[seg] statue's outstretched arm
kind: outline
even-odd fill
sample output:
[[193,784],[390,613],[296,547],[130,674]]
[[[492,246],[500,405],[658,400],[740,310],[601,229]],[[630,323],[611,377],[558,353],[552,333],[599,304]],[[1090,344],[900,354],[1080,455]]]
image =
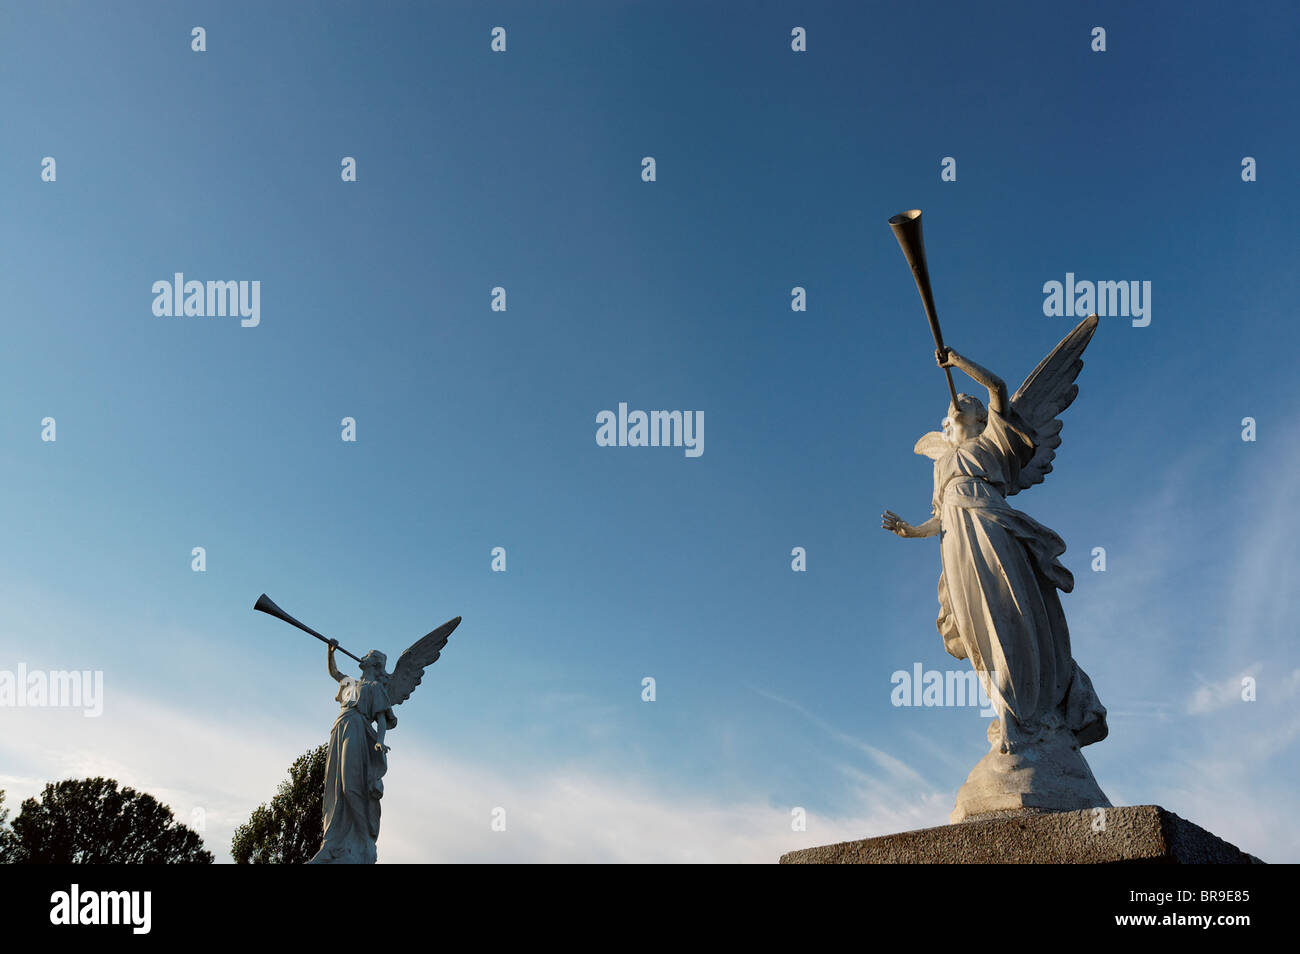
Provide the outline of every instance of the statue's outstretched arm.
[[337,681],[341,682],[344,677],[338,670],[335,664],[334,654],[337,647],[337,641],[331,641],[327,651],[328,670],[331,677]]
[[912,526],[891,511],[886,510],[882,516],[882,528],[890,531],[903,538],[921,538],[934,536],[941,532],[941,521],[937,515],[919,526]]
[[973,379],[988,389],[989,395],[989,408],[1000,415],[1005,415],[1008,404],[1008,396],[1005,382],[996,375],[948,347],[937,355],[941,367],[956,367],[963,371]]

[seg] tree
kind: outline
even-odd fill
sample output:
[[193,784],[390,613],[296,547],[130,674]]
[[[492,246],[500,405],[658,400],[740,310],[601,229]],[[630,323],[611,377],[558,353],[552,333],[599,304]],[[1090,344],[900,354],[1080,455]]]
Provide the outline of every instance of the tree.
[[39,799],[26,798],[6,837],[9,863],[157,864],[162,863],[211,864],[214,856],[204,849],[200,834],[174,820],[171,809],[148,794],[126,787],[119,789],[115,780],[100,777],[47,783]]
[[280,784],[269,805],[263,804],[253,811],[248,822],[235,830],[230,853],[238,864],[304,864],[320,849],[323,836],[323,796],[327,745],[322,745],[297,757],[289,768],[289,779]]
[[10,834],[4,827],[9,812],[4,808],[5,794],[3,790],[0,790],[0,863],[6,863],[8,858]]

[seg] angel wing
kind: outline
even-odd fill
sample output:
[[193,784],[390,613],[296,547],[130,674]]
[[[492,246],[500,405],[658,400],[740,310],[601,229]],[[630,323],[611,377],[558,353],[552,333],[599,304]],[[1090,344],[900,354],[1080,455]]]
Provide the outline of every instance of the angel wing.
[[393,671],[388,678],[388,696],[391,705],[395,706],[405,701],[420,683],[425,669],[438,659],[451,634],[461,622],[461,617],[456,617],[423,637],[401,654]]
[[1081,356],[1097,328],[1099,318],[1092,314],[1077,325],[1030,374],[1010,400],[1012,420],[1035,444],[1034,454],[1028,463],[1021,467],[1017,483],[1006,490],[1008,497],[1042,481],[1051,470],[1056,451],[1061,443],[1061,423],[1059,416],[1074,400],[1079,390],[1075,381],[1083,365]]
[[932,459],[938,459],[944,456],[953,449],[951,444],[946,440],[941,432],[931,431],[923,435],[914,446],[914,454],[926,456]]

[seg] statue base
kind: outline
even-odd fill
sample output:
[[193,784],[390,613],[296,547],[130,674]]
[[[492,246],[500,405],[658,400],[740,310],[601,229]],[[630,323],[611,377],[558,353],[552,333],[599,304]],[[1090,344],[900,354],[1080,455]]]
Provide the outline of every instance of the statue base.
[[1064,730],[1047,731],[1009,746],[1011,751],[1003,751],[1004,741],[999,732],[999,723],[995,721],[988,727],[991,748],[972,770],[957,794],[956,805],[948,820],[955,823],[1008,812],[1043,811],[1067,811],[1112,806],[1100,788],[1084,758],[1072,733]]
[[1095,864],[1118,863],[1236,864],[1264,863],[1206,830],[1156,805],[1050,812],[1027,809],[963,823],[793,851],[781,856],[781,864],[936,864],[967,863],[1002,864]]

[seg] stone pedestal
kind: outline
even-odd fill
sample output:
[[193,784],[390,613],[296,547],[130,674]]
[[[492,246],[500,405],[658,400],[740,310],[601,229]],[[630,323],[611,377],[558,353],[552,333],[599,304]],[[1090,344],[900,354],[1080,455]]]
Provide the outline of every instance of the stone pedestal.
[[971,821],[997,813],[1047,811],[1055,812],[1110,807],[1111,803],[1098,785],[1073,735],[1062,726],[1049,726],[1031,737],[1008,745],[999,732],[1000,724],[996,719],[989,727],[990,750],[976,765],[957,793],[956,806],[948,820],[953,823]]
[[1054,812],[1026,811],[909,832],[794,851],[781,856],[780,864],[852,863],[877,864],[1019,863],[1044,864],[1166,863],[1175,864],[1241,864],[1264,863],[1196,825],[1160,807],[1149,805]]

